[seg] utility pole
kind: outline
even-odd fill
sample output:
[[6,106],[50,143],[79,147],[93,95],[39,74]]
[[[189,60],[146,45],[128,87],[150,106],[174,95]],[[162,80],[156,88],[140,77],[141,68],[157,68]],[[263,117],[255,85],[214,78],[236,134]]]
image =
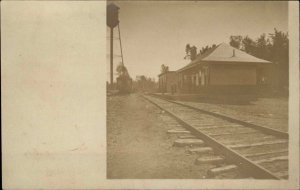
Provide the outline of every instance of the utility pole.
[[110,82],[112,88],[113,86],[113,31],[114,27],[115,27],[119,24],[118,13],[119,7],[112,3],[108,5],[107,6],[107,26],[111,27],[110,28]]

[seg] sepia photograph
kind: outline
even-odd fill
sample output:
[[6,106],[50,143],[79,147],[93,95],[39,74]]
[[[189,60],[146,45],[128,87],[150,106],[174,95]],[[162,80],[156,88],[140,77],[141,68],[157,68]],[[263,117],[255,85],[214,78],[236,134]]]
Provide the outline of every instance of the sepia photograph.
[[288,118],[289,84],[289,59],[288,2],[236,2],[167,1],[159,2],[131,1],[107,1],[107,178],[112,179],[270,179],[285,180],[289,178],[289,141]]

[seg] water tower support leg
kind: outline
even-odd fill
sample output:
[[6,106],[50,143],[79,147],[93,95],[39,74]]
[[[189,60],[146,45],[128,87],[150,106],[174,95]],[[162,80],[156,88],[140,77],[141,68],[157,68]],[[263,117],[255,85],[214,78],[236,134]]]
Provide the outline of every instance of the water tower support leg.
[[110,31],[110,80],[111,88],[113,88],[113,29],[111,26]]

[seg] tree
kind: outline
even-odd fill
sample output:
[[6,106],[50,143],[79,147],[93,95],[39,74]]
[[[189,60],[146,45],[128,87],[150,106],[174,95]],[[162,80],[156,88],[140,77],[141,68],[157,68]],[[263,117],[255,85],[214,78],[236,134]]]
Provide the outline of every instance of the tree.
[[190,51],[191,47],[190,44],[187,44],[185,49],[186,53],[186,57],[188,55],[190,55]]
[[287,32],[286,34],[280,31],[277,31],[276,27],[274,33],[275,34],[269,34],[271,38],[272,42],[271,53],[273,60],[279,63],[284,64],[286,65],[284,66],[288,66],[288,55],[289,51],[288,49],[289,45],[288,36]]
[[216,44],[214,44],[210,47],[211,46],[202,47],[202,48],[199,52],[200,56],[201,55],[205,53],[213,48],[217,47],[216,46]]
[[269,34],[271,39],[272,46],[270,46],[270,55],[271,59],[274,63],[278,64],[279,76],[279,85],[283,87],[287,87],[288,86],[289,70],[289,45],[288,34],[283,32],[279,31],[275,28],[274,30],[274,34]]
[[264,34],[263,34],[257,39],[256,44],[256,50],[255,55],[259,58],[265,59],[268,60],[270,59],[270,43],[268,39],[266,39],[266,35]]
[[161,73],[165,73],[169,71],[169,67],[164,65],[163,63],[161,66]]
[[234,47],[238,48],[256,57],[270,61],[275,63],[272,76],[274,81],[273,81],[276,86],[277,84],[278,90],[287,89],[288,85],[289,71],[289,46],[288,33],[286,33],[279,31],[275,27],[274,33],[270,33],[268,36],[265,34],[260,35],[256,40],[252,40],[251,38],[247,36],[243,37],[238,35],[239,36],[230,36],[230,45]]
[[191,61],[195,60],[197,55],[197,48],[196,46],[192,46],[191,48],[190,44],[187,44],[185,49],[186,55],[184,58],[185,59],[189,58]]
[[150,92],[154,92],[156,89],[156,84],[155,79],[151,79],[150,77],[147,77],[143,75],[140,76],[139,75],[133,83],[134,85],[134,89],[138,90],[139,91],[146,92],[144,91]]
[[190,50],[190,57],[191,61],[195,60],[197,55],[197,48],[194,46],[192,46]]
[[129,76],[127,69],[121,62],[117,67],[116,70],[118,74],[118,76]]
[[254,55],[255,55],[256,48],[256,44],[255,41],[254,41],[249,37],[247,36],[243,38],[242,41],[242,50],[249,54]]
[[230,36],[230,45],[238,49],[240,49],[242,40],[243,39],[242,36],[238,35],[234,36]]
[[197,53],[197,47],[195,46],[190,46],[190,44],[187,44],[186,47],[185,52],[186,50],[186,56],[183,58],[185,59],[189,58],[192,61],[196,59],[197,57],[197,56],[201,55],[205,53],[209,50],[211,50],[211,49],[216,47],[216,44],[214,44],[211,46],[202,47],[202,50],[201,48],[198,54]]

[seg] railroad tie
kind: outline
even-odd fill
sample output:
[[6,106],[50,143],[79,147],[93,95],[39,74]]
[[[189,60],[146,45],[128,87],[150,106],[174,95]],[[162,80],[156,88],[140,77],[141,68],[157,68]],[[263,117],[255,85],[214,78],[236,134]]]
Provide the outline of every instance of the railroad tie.
[[227,133],[229,132],[225,133],[226,132],[222,133],[210,133],[207,135],[214,136],[218,136],[227,135],[231,135],[246,134],[250,134],[257,133],[257,131],[249,131],[251,132],[247,131],[245,132],[231,132]]
[[198,139],[179,139],[175,140],[173,145],[178,147],[191,146],[203,146],[204,144],[204,142],[202,140]]
[[289,172],[287,171],[282,171],[274,173],[274,174],[280,178],[285,179],[287,179],[289,176]]
[[288,156],[279,156],[277,157],[269,158],[256,161],[254,161],[258,164],[266,163],[271,162],[281,161],[285,161],[288,160]]
[[199,154],[209,154],[213,153],[213,149],[210,147],[197,147],[195,148],[191,148],[187,151],[192,154],[194,153]]
[[202,127],[197,127],[201,130],[212,129],[216,129],[220,128],[223,129],[230,128],[234,128],[241,127],[241,125],[237,124],[231,124],[223,125],[225,124],[221,125],[223,124],[220,125],[217,124],[209,126],[205,125]]
[[285,150],[273,151],[259,153],[255,153],[245,154],[244,156],[249,158],[250,156],[250,158],[253,157],[261,156],[268,155],[277,154],[288,153],[288,151],[286,148]]
[[285,140],[273,140],[275,141],[270,141],[259,143],[246,144],[230,145],[229,147],[234,149],[245,148],[255,146],[260,146],[269,145],[278,144],[287,143],[287,141]]
[[210,169],[209,171],[208,169],[207,175],[211,177],[212,177],[225,173],[233,171],[234,171],[239,167],[236,165],[227,165],[225,166],[219,167]]
[[171,129],[167,131],[167,133],[172,134],[190,134],[190,131],[188,131],[180,129],[181,130],[177,129]]
[[213,156],[215,157],[201,157],[197,159],[196,159],[195,163],[196,165],[205,164],[219,164],[224,162],[225,161],[223,157],[217,156]]

